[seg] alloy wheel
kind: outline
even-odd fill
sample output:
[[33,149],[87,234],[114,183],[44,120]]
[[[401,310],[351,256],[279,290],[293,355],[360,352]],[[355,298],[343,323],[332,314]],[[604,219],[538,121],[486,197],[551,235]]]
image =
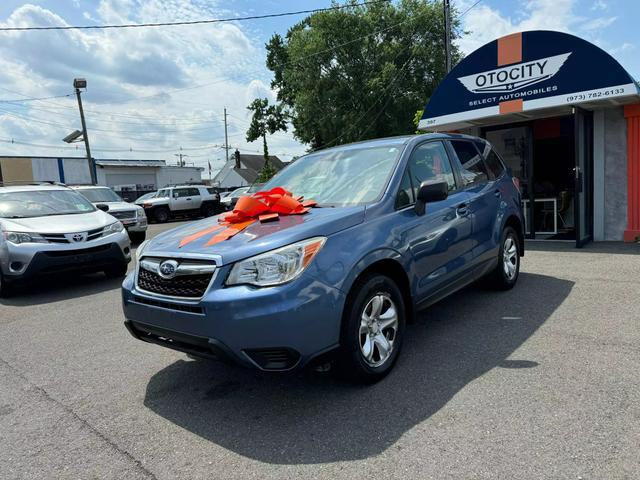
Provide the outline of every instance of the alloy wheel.
[[519,259],[516,241],[512,235],[508,235],[505,240],[503,248],[503,270],[508,280],[512,280],[516,276],[518,263]]
[[382,365],[391,358],[398,329],[398,314],[396,306],[387,293],[378,293],[372,297],[366,305],[361,315],[361,321],[359,331],[359,344],[361,353],[366,363],[372,367],[378,367]]

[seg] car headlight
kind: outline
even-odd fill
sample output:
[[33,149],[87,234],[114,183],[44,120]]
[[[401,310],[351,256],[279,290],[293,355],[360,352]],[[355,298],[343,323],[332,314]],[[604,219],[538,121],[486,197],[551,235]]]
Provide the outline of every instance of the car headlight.
[[143,208],[139,208],[137,209],[136,210],[136,218],[138,219],[142,219],[147,217]]
[[143,253],[149,242],[149,240],[144,240],[137,248],[135,254],[135,258],[137,262],[139,261],[142,256]]
[[278,285],[291,281],[300,275],[307,267],[325,243],[326,237],[317,237],[299,242],[262,254],[237,262],[233,267],[226,282],[227,285],[234,285],[247,284],[262,287]]
[[15,232],[2,232],[5,240],[14,244],[31,243],[49,243],[46,239],[39,234],[35,233]]
[[119,221],[117,221],[109,225],[104,228],[104,235],[107,235],[121,232],[124,228],[123,224]]

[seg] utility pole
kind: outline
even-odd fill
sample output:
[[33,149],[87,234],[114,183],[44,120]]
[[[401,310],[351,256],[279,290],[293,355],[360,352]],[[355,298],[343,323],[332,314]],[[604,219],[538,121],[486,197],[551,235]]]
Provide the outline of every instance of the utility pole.
[[183,162],[183,157],[188,157],[188,155],[187,154],[180,153],[176,154],[173,155],[179,158],[178,163],[179,166],[184,167],[185,165],[184,160]]
[[225,106],[224,111],[224,119],[225,139],[225,146],[224,146],[226,153],[226,160],[228,163],[229,159],[229,149],[228,138],[227,117],[227,110]]
[[87,84],[86,79],[76,78],[73,83],[77,98],[81,120],[82,130],[90,173],[91,182],[93,185],[97,185],[96,169],[94,160],[91,155],[88,136],[81,97],[81,89],[86,89]]
[[444,13],[444,17],[445,39],[444,38],[445,46],[446,68],[446,73],[450,72],[452,68],[451,49],[451,35],[450,0],[443,0]]

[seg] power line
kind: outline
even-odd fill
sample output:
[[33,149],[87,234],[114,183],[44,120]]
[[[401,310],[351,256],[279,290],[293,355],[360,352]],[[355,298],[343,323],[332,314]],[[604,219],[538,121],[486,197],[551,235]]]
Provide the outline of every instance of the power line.
[[72,93],[62,95],[58,95],[46,97],[35,98],[29,97],[21,99],[0,99],[0,103],[9,103],[7,104],[22,102],[40,101],[60,98],[71,97],[75,94]]
[[323,8],[285,12],[261,15],[217,19],[197,20],[189,21],[167,22],[109,25],[95,25],[75,26],[67,25],[61,26],[17,27],[1,27],[0,31],[14,31],[57,30],[75,30],[132,28],[175,26],[181,26],[207,24],[253,20],[281,17],[330,11],[382,3],[389,0],[373,0],[358,3],[339,5]]
[[468,8],[458,16],[458,19],[461,18],[472,9],[484,0],[478,0]]

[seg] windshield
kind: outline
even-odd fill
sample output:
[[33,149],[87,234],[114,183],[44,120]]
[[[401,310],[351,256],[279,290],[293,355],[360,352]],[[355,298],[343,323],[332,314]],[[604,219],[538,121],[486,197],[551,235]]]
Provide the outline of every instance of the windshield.
[[75,214],[81,214],[95,211],[94,207],[86,198],[74,191],[66,190],[46,190],[42,191],[23,191],[0,193],[0,217],[5,218],[25,218],[58,215]]
[[155,197],[156,198],[169,197],[170,195],[170,189],[160,189],[157,193]]
[[108,188],[91,188],[89,189],[78,189],[79,194],[80,193],[91,202],[95,203],[106,202],[122,202],[122,199],[114,192]]
[[239,196],[247,192],[249,188],[250,187],[241,187],[231,192],[228,196],[230,197],[234,197]]
[[311,154],[301,158],[274,176],[262,189],[267,190],[280,186],[291,192],[295,197],[302,196],[308,200],[314,200],[321,206],[346,206],[373,202],[381,195],[401,150],[401,146],[387,146],[327,151]]
[[148,199],[153,198],[157,195],[158,192],[151,192],[140,196],[137,200],[137,201],[144,200]]
[[254,184],[248,188],[247,193],[254,193],[262,190],[262,187],[265,185],[262,183],[258,183],[260,184]]

